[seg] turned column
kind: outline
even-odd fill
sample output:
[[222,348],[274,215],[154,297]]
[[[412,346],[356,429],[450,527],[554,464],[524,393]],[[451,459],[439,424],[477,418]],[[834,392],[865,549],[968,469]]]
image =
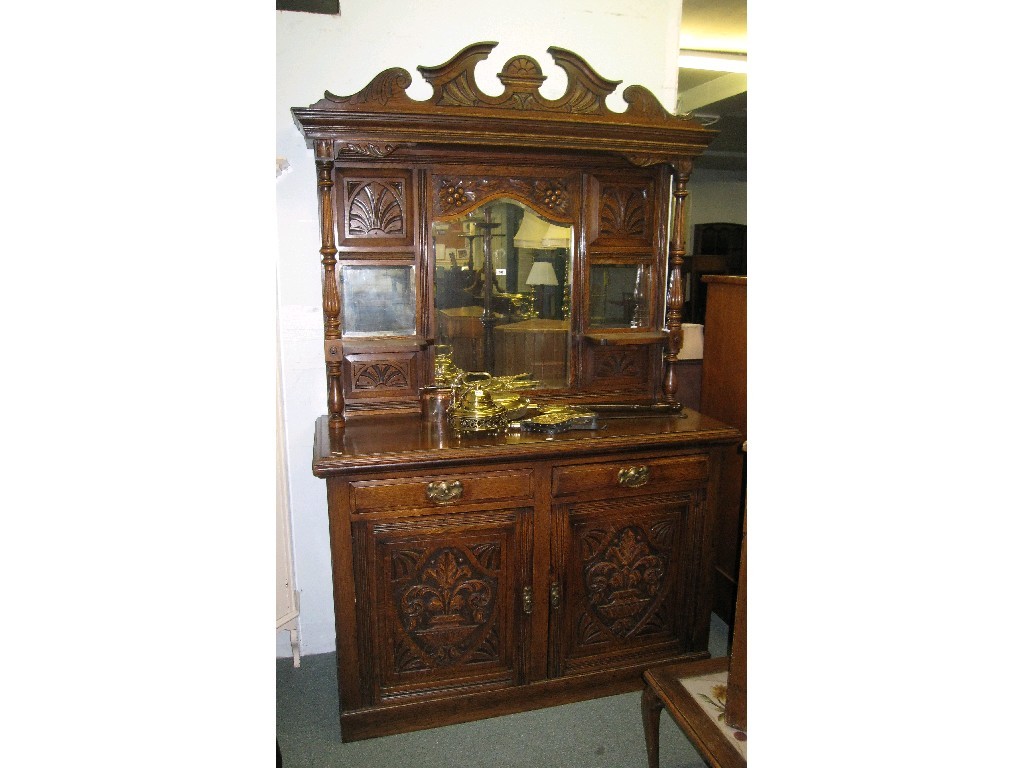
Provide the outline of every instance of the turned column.
[[686,184],[692,171],[693,163],[692,158],[685,158],[672,163],[674,173],[672,207],[672,229],[669,246],[669,253],[666,320],[666,325],[669,336],[663,387],[666,401],[673,403],[677,402],[676,395],[679,384],[677,366],[682,345],[682,331],[681,324],[684,299],[683,270],[686,248],[686,227],[685,204],[687,195]]
[[341,306],[336,270],[337,261],[334,228],[334,207],[332,203],[333,181],[333,142],[329,140],[316,140],[315,145],[315,159],[317,172],[318,204],[322,245],[320,251],[323,270],[322,296],[324,323],[325,355],[327,377],[329,426],[336,429],[344,427],[344,398],[342,388],[343,350],[341,342],[340,318]]

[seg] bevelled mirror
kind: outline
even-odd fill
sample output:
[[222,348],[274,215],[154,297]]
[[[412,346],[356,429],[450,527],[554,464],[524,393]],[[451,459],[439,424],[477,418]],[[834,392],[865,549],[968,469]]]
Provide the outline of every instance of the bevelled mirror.
[[451,364],[463,371],[486,372],[496,376],[529,376],[540,389],[563,389],[568,386],[573,227],[547,219],[543,214],[515,199],[501,197],[460,215],[435,219],[430,229],[434,259],[434,296],[439,352],[450,356]]
[[589,328],[644,328],[647,322],[647,298],[650,293],[650,268],[643,264],[622,265],[595,265],[590,268]]
[[344,265],[340,269],[340,281],[345,332],[347,337],[371,336],[392,336],[411,335],[415,333],[415,289],[412,266]]

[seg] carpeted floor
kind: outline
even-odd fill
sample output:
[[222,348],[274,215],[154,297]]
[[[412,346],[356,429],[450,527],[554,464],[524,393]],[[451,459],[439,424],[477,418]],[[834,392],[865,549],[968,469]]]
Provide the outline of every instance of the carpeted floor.
[[[299,669],[293,667],[291,658],[277,658],[277,736],[285,768],[449,768],[622,768],[647,766],[640,710],[640,692],[632,693],[439,728],[342,744],[340,734],[335,654],[303,656]],[[706,768],[703,761],[667,715],[662,715],[661,764],[664,768]],[[726,655],[728,626],[713,614],[709,647],[713,657]]]

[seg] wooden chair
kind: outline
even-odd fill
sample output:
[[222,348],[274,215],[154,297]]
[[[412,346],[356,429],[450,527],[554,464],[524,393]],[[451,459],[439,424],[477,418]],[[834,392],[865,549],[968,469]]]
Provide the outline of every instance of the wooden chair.
[[646,684],[642,697],[642,711],[649,768],[659,768],[659,725],[661,710],[665,708],[707,763],[714,768],[746,768],[746,523],[745,518],[740,554],[739,579],[733,629],[732,647],[729,657],[682,663],[648,670],[643,674]]

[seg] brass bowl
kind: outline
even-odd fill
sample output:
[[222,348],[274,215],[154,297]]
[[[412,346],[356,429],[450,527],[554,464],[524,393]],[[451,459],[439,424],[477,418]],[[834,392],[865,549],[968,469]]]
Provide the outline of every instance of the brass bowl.
[[463,392],[457,404],[450,410],[449,421],[456,434],[499,434],[505,430],[509,421],[507,409],[496,403],[488,391],[478,387],[469,389]]

